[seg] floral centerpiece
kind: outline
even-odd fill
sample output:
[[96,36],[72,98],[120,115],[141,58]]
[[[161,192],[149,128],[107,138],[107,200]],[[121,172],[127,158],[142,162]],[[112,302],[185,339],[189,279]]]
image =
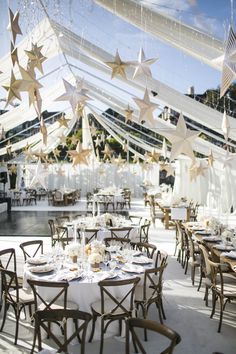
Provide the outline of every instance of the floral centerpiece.
[[77,262],[77,259],[81,251],[81,245],[78,243],[74,242],[72,243],[71,243],[67,245],[66,244],[65,250],[65,254],[71,258],[73,262]]
[[225,242],[230,242],[232,241],[234,237],[234,233],[230,230],[227,229],[222,232],[221,236]]
[[88,261],[93,267],[98,268],[99,264],[103,259],[103,256],[105,252],[105,245],[101,242],[96,240],[85,246],[85,251],[88,256]]

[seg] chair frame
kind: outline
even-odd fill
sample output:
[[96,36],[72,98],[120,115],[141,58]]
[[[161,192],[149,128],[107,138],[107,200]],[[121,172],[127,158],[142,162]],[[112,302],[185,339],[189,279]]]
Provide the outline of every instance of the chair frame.
[[[109,325],[114,321],[119,320],[119,329],[121,335],[122,327],[122,320],[132,317],[132,314],[134,306],[134,292],[137,285],[140,280],[139,276],[134,278],[112,281],[114,280],[104,280],[99,282],[98,284],[100,288],[101,298],[101,309],[100,313],[96,312],[91,304],[91,307],[93,319],[92,325],[92,329],[90,337],[89,342],[91,342],[93,338],[95,328],[95,324],[98,317],[102,318],[101,319],[101,323],[100,346],[100,354],[104,353],[103,352],[104,340],[104,335]],[[124,296],[119,299],[114,296],[109,292],[109,288],[120,287],[129,286]],[[105,311],[105,303],[107,299],[111,300],[114,305],[108,314]],[[124,302],[128,299],[129,304],[127,306]],[[117,309],[121,310],[121,313],[116,313]],[[108,321],[106,325],[104,321]]]
[[[122,227],[118,228],[112,227],[113,228],[109,228],[109,230],[111,233],[111,237],[114,238],[125,238],[129,239],[129,237],[130,233],[133,228],[134,227]],[[125,235],[119,236],[118,233],[123,233],[126,232]]]
[[[23,252],[24,257],[24,261],[26,262],[28,258],[34,257],[40,252],[42,256],[43,252],[43,240],[34,240],[32,241],[27,241],[20,244],[19,246]],[[27,247],[32,246],[34,245],[38,245],[32,254],[31,256],[28,252],[27,252],[25,248],[29,248]]]
[[109,247],[110,245],[110,241],[111,243],[115,241],[115,242],[120,243],[120,245],[121,247],[125,245],[131,244],[130,239],[126,238],[116,237],[107,237],[103,239],[103,243],[104,242],[106,247]]
[[[86,312],[80,311],[78,310],[59,309],[55,310],[47,310],[37,311],[34,313],[35,325],[35,332],[37,333],[38,341],[38,349],[42,351],[41,327],[45,330],[48,336],[55,342],[58,347],[58,352],[68,353],[67,346],[75,337],[80,338],[80,342],[81,346],[80,353],[84,354],[85,352],[86,333],[88,324],[92,317],[92,315]],[[58,336],[52,333],[51,328],[51,323],[57,323],[62,322],[63,327],[64,341],[59,340]],[[67,319],[72,319],[75,324],[75,331],[68,339],[67,334]],[[83,321],[83,322],[78,328],[78,321]],[[80,337],[80,332],[82,332],[82,337]],[[33,354],[34,347],[31,352]]]
[[140,251],[141,252],[146,253],[147,257],[153,259],[155,252],[156,250],[157,252],[157,247],[153,244],[152,244],[145,242],[131,242],[131,245],[133,249],[136,249]]
[[176,345],[180,343],[181,339],[179,334],[168,327],[162,324],[157,323],[157,322],[145,319],[135,318],[130,318],[126,320],[126,349],[125,354],[130,354],[130,332],[131,334],[134,347],[136,354],[139,348],[142,354],[147,354],[140,340],[140,337],[135,333],[135,328],[141,328],[145,330],[149,330],[158,333],[167,338],[170,339],[170,343],[168,347],[166,347],[164,351],[161,352],[161,354],[172,354]]

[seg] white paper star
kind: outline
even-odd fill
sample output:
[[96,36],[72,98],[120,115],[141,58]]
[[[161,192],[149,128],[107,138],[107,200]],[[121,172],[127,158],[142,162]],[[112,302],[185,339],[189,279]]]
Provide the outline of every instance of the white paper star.
[[151,125],[154,125],[153,111],[160,105],[156,104],[155,104],[151,102],[149,96],[147,88],[146,87],[143,99],[135,98],[133,98],[133,99],[140,109],[139,119],[140,123],[142,120],[149,121]]
[[195,163],[190,166],[189,171],[190,177],[190,181],[196,180],[197,177],[201,176],[206,177],[205,173],[207,172],[208,168],[205,161],[203,161],[197,160]]
[[38,186],[43,187],[46,191],[47,189],[46,182],[46,178],[48,174],[46,170],[43,167],[39,158],[36,168],[37,169],[31,169],[30,167],[29,171],[33,176],[33,177],[29,185],[29,188],[31,188],[34,186]]
[[222,67],[222,75],[221,84],[220,97],[221,97],[225,94],[229,87],[231,83],[234,79],[236,74],[236,36],[232,26],[230,26],[229,31],[228,37],[226,43],[225,50]]
[[134,110],[131,109],[129,105],[128,105],[126,110],[124,111],[125,115],[125,123],[129,122],[127,121],[132,121]]
[[68,153],[71,156],[72,160],[72,165],[73,167],[79,164],[84,164],[88,165],[88,161],[87,159],[91,151],[90,149],[82,149],[82,143],[81,145],[80,140],[77,145],[76,150],[69,150]]
[[138,61],[134,61],[129,63],[134,66],[135,66],[135,70],[133,75],[133,79],[140,75],[145,75],[148,77],[152,77],[151,71],[150,69],[150,65],[154,63],[158,58],[146,59],[145,56],[144,52],[142,48],[141,47],[139,53],[138,57]]
[[177,125],[175,130],[172,130],[166,131],[162,133],[172,144],[170,159],[170,161],[174,160],[176,158],[182,153],[194,160],[195,158],[192,147],[192,142],[196,139],[199,134],[197,131],[188,129],[186,125],[181,111]]

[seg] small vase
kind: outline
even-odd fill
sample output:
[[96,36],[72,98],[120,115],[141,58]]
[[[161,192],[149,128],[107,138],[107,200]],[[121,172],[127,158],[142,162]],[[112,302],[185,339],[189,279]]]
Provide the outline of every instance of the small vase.
[[74,255],[76,256],[71,256],[71,259],[73,263],[77,263],[78,256]]

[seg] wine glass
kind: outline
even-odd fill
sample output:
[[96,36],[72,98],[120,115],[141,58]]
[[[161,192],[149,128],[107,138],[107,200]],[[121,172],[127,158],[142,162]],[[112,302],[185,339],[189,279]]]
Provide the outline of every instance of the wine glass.
[[106,267],[107,270],[108,263],[109,265],[110,257],[108,253],[105,253],[103,260],[103,262]]

